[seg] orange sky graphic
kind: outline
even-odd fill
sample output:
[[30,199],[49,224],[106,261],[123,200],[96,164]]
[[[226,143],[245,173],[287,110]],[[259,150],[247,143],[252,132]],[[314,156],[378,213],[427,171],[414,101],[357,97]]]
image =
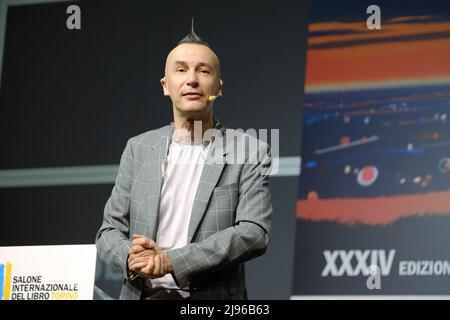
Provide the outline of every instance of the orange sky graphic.
[[422,194],[399,195],[370,198],[358,198],[302,199],[297,201],[297,218],[300,218],[313,221],[335,221],[347,225],[352,225],[360,223],[370,225],[387,225],[392,223],[399,219],[412,216],[435,215],[450,215],[450,190],[434,192]]
[[[450,22],[427,22],[427,17],[400,17],[389,20],[390,24],[382,24],[382,30],[367,30],[365,22],[323,22],[310,24],[309,32],[325,31],[349,30],[351,34],[310,36],[308,42],[306,82],[306,90],[322,86],[369,83],[377,83],[394,80],[400,82],[410,80],[426,81],[443,79],[450,80]],[[412,24],[406,22],[411,19],[425,21]],[[357,42],[367,40],[377,42],[366,44]],[[328,45],[330,48],[318,49],[320,45]],[[346,42],[345,46],[341,45]]]

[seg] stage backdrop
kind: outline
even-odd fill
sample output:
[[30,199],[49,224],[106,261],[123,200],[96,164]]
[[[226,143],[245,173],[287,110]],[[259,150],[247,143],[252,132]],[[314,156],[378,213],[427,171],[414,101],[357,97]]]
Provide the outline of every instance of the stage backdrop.
[[[0,246],[72,244],[92,244],[102,220],[104,206],[111,192],[121,154],[129,137],[166,125],[172,120],[172,107],[169,99],[163,96],[159,80],[163,76],[165,59],[171,48],[188,33],[194,15],[197,33],[209,42],[220,58],[225,95],[214,104],[214,113],[223,124],[231,128],[280,129],[280,155],[282,159],[280,174],[271,178],[274,213],[272,239],[266,254],[247,263],[247,282],[250,299],[288,299],[291,292],[295,235],[295,210],[299,165],[300,125],[307,29],[307,1],[239,0],[221,1],[201,0],[188,2],[181,0],[156,1],[138,0],[101,0],[79,1],[33,0],[0,0],[0,59],[3,54],[0,100],[0,137],[2,149],[0,160]],[[122,275],[101,263],[97,263],[96,286],[116,298],[122,283]],[[68,5],[79,5],[81,12],[81,30],[69,30],[66,25]]]
[[376,10],[366,13],[371,1],[341,1],[311,1],[303,121],[302,168],[297,206],[297,230],[294,275],[293,298],[326,295],[450,295],[450,136],[450,1],[377,1],[381,16],[381,29],[368,30],[366,22],[376,23]]

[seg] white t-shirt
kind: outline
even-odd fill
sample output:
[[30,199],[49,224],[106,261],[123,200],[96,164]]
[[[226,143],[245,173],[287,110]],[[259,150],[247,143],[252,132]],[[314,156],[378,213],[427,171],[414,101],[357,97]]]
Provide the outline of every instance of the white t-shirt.
[[[173,139],[170,145],[167,159],[165,167],[165,172],[160,202],[159,215],[159,222],[156,242],[161,249],[165,251],[182,247],[187,244],[188,229],[193,205],[197,189],[205,161],[207,150],[202,143],[180,142]],[[174,289],[178,288],[171,274],[168,274],[161,278],[151,280],[153,288],[160,287]]]

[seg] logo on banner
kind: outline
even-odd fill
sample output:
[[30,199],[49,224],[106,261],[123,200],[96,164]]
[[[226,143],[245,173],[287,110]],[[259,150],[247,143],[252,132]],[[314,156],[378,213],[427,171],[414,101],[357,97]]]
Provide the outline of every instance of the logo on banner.
[[44,279],[46,275],[31,275],[27,274],[21,275],[16,275],[12,276],[12,262],[2,262],[0,265],[0,300],[59,300],[63,299],[68,300],[74,300],[78,299],[78,283],[48,283]]
[[0,300],[9,300],[11,295],[11,279],[12,265],[9,261],[5,263],[0,263]]

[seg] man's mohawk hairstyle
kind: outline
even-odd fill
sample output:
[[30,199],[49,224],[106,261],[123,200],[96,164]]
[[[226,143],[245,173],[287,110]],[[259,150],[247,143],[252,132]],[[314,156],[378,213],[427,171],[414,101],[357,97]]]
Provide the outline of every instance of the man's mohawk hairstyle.
[[209,47],[209,44],[198,36],[195,32],[194,29],[194,19],[192,16],[192,20],[191,29],[190,33],[183,38],[183,39],[178,42],[178,45],[185,44],[195,44],[204,45],[208,47]]

